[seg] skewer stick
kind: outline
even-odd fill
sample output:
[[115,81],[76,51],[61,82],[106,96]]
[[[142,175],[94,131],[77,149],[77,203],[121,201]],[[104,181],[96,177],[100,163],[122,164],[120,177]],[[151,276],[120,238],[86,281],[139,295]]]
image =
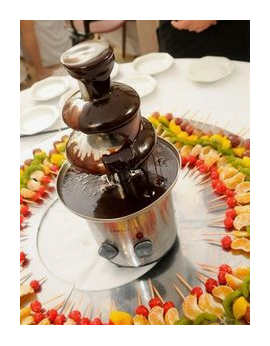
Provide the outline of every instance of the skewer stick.
[[223,130],[226,130],[228,126],[230,123],[230,121],[228,121],[223,128]]
[[223,195],[218,197],[217,197],[207,202],[209,203],[209,204],[222,199],[227,197],[225,196],[227,195]]
[[243,128],[235,134],[238,136],[242,136],[240,134],[244,131],[246,131],[247,127],[245,127]]
[[68,303],[71,296],[75,288],[75,284],[74,284],[71,290],[70,291],[70,292],[67,297],[65,301],[65,302],[60,310],[60,313],[62,313]]
[[224,225],[222,224],[208,224],[207,227],[220,228],[224,228]]
[[[61,294],[56,296],[52,298],[51,298],[43,303],[42,305],[45,305],[59,298],[60,297],[61,297],[65,294]],[[63,302],[64,304],[65,299]]]
[[98,308],[96,314],[97,318],[100,318],[101,320],[101,310],[102,309]]
[[192,114],[190,118],[188,118],[188,120],[192,120],[194,117],[195,119],[195,117],[199,112],[199,110],[197,110],[193,115]]
[[152,283],[151,279],[148,279],[149,286],[151,294],[151,298],[154,298],[155,296]]
[[204,121],[204,123],[202,127],[201,128],[202,131],[207,124],[207,120],[208,121],[212,114],[210,112],[207,117]]
[[141,293],[139,289],[138,288],[137,294],[138,300],[138,304],[139,306],[142,305]]
[[178,294],[182,299],[183,300],[185,300],[185,297],[182,291],[174,284],[173,285],[173,286]]
[[178,273],[176,273],[177,278],[181,281],[179,282],[182,282],[186,288],[190,291],[192,290],[192,288],[188,283],[183,277],[184,276],[182,276]]
[[250,130],[249,126],[241,135],[242,139]]
[[[206,185],[202,187],[199,191],[203,191],[211,187],[211,184],[206,184]],[[200,185],[199,187],[201,187]]]
[[223,203],[216,204],[208,207],[207,209],[210,210],[225,206],[227,206],[227,204],[223,202]]
[[218,269],[219,268],[211,268],[207,265],[200,265],[201,269],[203,269],[203,270],[211,272],[217,274],[219,272]]
[[201,235],[206,236],[213,235],[217,235],[221,236],[227,233],[204,233]]
[[188,162],[185,166],[184,168],[187,169],[183,177],[182,176],[182,180],[186,177],[189,172],[188,166],[189,168],[190,163]]
[[200,186],[204,185],[204,184],[209,182],[210,180],[211,182],[211,178],[207,178],[207,179],[201,181],[195,186]]
[[90,305],[92,304],[88,304],[86,308],[85,313],[84,315],[89,317],[89,319],[91,319],[93,310],[93,306]]
[[27,274],[23,277],[20,279],[20,283],[21,285],[27,281],[32,275],[32,273],[29,273]]
[[198,272],[197,275],[197,277],[204,285],[205,283],[210,277]]
[[165,302],[161,295],[155,286],[153,284],[153,289],[155,293],[162,303],[163,305]]

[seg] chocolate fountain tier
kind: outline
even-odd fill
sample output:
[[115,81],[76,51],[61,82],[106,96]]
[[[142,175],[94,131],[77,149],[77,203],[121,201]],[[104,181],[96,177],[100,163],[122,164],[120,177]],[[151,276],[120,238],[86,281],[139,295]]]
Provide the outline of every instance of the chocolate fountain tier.
[[121,127],[120,132],[131,140],[135,138],[138,132],[140,121],[140,113],[139,109],[140,103],[139,97],[136,91],[127,85],[120,83],[112,83],[111,88],[109,93],[100,98],[91,100],[86,100],[82,99],[80,93],[76,93],[69,98],[63,108],[62,112],[64,122],[73,129],[88,134],[107,132],[111,132]]
[[109,180],[107,175],[100,176],[82,173],[73,167],[63,167],[64,171],[61,171],[59,182],[58,190],[60,197],[64,204],[74,212],[86,218],[103,219],[115,219],[141,211],[159,199],[166,191],[170,190],[175,181],[179,171],[179,160],[177,160],[175,151],[171,150],[171,145],[164,140],[159,138],[155,147],[152,153],[140,169],[128,172],[125,177],[125,181],[120,181],[117,174]]

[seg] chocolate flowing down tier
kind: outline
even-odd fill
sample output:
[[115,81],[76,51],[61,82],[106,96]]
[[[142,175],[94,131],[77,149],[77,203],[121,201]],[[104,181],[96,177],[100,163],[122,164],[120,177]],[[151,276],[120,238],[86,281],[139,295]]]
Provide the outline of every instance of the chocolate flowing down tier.
[[107,175],[103,175],[99,176],[80,172],[73,167],[69,167],[59,187],[60,197],[63,201],[65,205],[76,213],[87,218],[108,219],[117,218],[132,214],[143,209],[151,204],[164,194],[174,182],[177,176],[179,166],[174,154],[165,142],[158,139],[157,143],[150,157],[140,169],[130,172],[127,182],[120,184],[109,181]]

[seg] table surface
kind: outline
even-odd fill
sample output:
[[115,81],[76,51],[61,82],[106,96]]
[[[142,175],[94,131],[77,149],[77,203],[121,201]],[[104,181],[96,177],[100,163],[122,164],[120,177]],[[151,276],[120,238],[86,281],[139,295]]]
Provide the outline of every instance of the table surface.
[[[249,127],[250,115],[250,64],[245,62],[233,61],[234,66],[234,70],[228,77],[212,83],[200,83],[191,81],[184,75],[190,63],[196,59],[175,59],[173,64],[169,69],[154,76],[157,81],[157,86],[153,92],[141,99],[141,110],[143,115],[146,116],[155,111],[163,113],[172,113],[177,117],[189,110],[188,118],[196,112],[195,120],[202,120],[207,119],[208,123],[222,127],[225,126],[230,131],[236,133],[245,127]],[[20,92],[20,103],[21,111],[25,110],[30,107],[41,104],[50,104],[55,105],[59,108],[59,103],[60,97],[54,99],[46,102],[36,102],[31,99],[29,95],[29,89]],[[21,152],[55,135],[55,133],[49,133],[21,138]],[[119,64],[119,71],[113,80],[117,81],[124,77],[134,73],[132,63]],[[51,129],[58,129],[65,126],[60,117],[58,122]],[[71,80],[71,87],[76,86],[76,80]],[[249,137],[248,132],[245,137]]]

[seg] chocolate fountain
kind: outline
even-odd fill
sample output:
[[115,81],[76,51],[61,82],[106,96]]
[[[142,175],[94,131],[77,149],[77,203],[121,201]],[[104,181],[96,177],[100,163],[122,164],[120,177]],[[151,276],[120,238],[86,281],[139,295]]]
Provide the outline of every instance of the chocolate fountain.
[[158,261],[172,246],[176,237],[176,228],[171,191],[177,179],[180,167],[180,159],[177,150],[168,142],[161,138],[157,138],[152,123],[141,117],[139,97],[135,90],[125,84],[112,82],[110,76],[114,62],[113,48],[105,41],[95,40],[81,43],[66,51],[61,57],[61,61],[68,73],[79,81],[80,91],[71,96],[64,105],[62,113],[64,122],[73,130],[66,147],[67,162],[62,167],[58,177],[57,188],[60,199],[68,209],[87,220],[91,231],[99,247],[99,255],[120,266],[136,267]]

